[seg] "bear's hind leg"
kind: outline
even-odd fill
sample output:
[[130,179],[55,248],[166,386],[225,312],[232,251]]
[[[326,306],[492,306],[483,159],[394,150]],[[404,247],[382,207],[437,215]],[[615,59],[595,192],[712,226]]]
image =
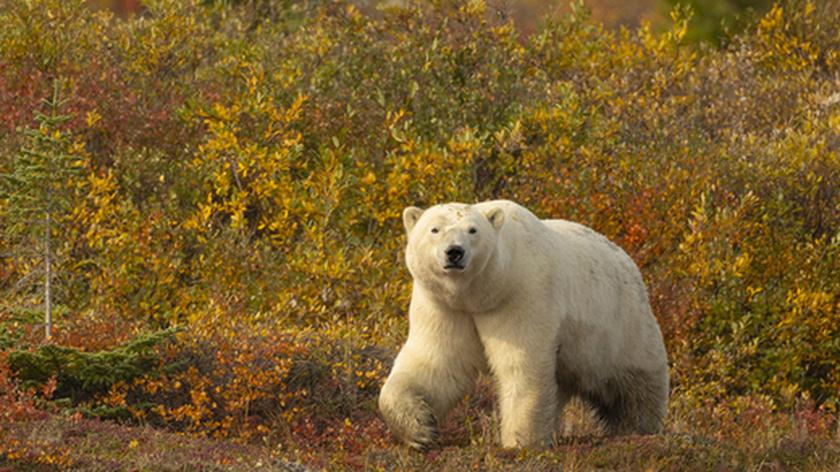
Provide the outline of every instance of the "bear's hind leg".
[[611,435],[636,434],[646,435],[660,433],[664,428],[664,421],[667,410],[668,394],[667,373],[638,370],[628,370],[610,381],[598,392],[587,393],[584,397],[593,406],[607,433]]

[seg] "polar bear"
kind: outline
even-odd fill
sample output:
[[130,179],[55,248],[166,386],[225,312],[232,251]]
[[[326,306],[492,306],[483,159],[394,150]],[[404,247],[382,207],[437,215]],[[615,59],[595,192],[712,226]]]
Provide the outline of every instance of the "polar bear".
[[541,220],[525,208],[510,201],[498,200],[471,205],[456,203],[438,205],[425,210],[411,206],[402,213],[408,236],[406,263],[414,281],[409,313],[409,334],[379,395],[379,410],[394,434],[413,448],[424,449],[436,443],[438,427],[450,409],[470,390],[480,372],[490,372],[496,384],[501,428],[501,443],[505,447],[546,445],[557,431],[562,410],[571,397],[578,396],[593,407],[609,434],[637,433],[652,434],[662,430],[669,396],[668,361],[660,329],[650,309],[647,292],[638,268],[624,251],[591,228],[564,220]]

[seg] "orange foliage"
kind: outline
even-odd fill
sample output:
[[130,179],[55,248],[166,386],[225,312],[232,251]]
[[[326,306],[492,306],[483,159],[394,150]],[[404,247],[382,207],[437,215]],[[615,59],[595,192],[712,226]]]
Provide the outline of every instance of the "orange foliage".
[[[0,127],[0,173],[6,173],[27,141],[17,128],[33,125],[33,112],[50,90],[45,77],[61,77],[69,120],[60,130],[78,149],[85,165],[59,238],[63,267],[57,278],[57,342],[92,350],[104,349],[142,332],[176,325],[185,329],[161,350],[161,375],[117,384],[86,407],[128,408],[133,420],[203,435],[281,441],[355,452],[386,437],[374,400],[394,348],[404,339],[410,285],[401,257],[404,240],[399,216],[403,206],[500,198],[515,199],[541,215],[581,221],[621,244],[641,267],[670,352],[676,410],[706,412],[734,421],[775,410],[796,411],[806,427],[824,433],[840,406],[840,155],[840,110],[837,90],[840,17],[833,2],[789,1],[774,8],[725,51],[686,45],[688,18],[676,14],[671,29],[657,34],[648,27],[612,32],[578,14],[548,21],[525,40],[511,23],[492,17],[481,0],[389,9],[370,15],[340,1],[291,6],[263,20],[253,2],[153,1],[141,18],[118,19],[105,12],[89,13],[82,0],[40,0],[0,5],[0,110],[9,125]],[[0,230],[0,321],[10,324],[16,309],[38,306],[37,257],[24,252],[6,256],[16,241]],[[34,399],[3,383],[3,401],[29,415]],[[3,348],[34,343],[33,335],[7,336],[0,330]],[[8,215],[8,199],[0,194],[0,222]]]

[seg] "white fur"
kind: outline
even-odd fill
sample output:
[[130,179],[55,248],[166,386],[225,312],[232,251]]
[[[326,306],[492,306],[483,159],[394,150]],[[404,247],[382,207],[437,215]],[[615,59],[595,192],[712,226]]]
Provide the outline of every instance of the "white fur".
[[[489,370],[497,383],[503,447],[540,445],[549,442],[566,402],[576,394],[594,406],[611,433],[654,433],[661,430],[668,399],[667,358],[660,330],[651,312],[647,292],[638,268],[624,251],[588,227],[562,220],[540,220],[526,209],[510,201],[490,201],[474,205],[444,204],[423,211],[410,206],[403,214],[408,236],[406,261],[414,280],[409,316],[410,332],[378,399],[381,412],[394,433],[413,447],[426,448],[436,440],[438,424],[472,386],[479,372]],[[465,248],[464,269],[443,269],[449,263],[445,251],[454,245]]]

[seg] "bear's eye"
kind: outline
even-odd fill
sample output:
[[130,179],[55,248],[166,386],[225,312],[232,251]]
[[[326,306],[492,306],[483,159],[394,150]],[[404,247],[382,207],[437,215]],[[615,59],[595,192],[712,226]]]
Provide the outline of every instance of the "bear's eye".
[[477,233],[477,229],[475,227],[471,227],[468,232],[471,234],[475,234]]
[[432,228],[431,231],[431,233],[436,234],[439,232],[438,228]]

